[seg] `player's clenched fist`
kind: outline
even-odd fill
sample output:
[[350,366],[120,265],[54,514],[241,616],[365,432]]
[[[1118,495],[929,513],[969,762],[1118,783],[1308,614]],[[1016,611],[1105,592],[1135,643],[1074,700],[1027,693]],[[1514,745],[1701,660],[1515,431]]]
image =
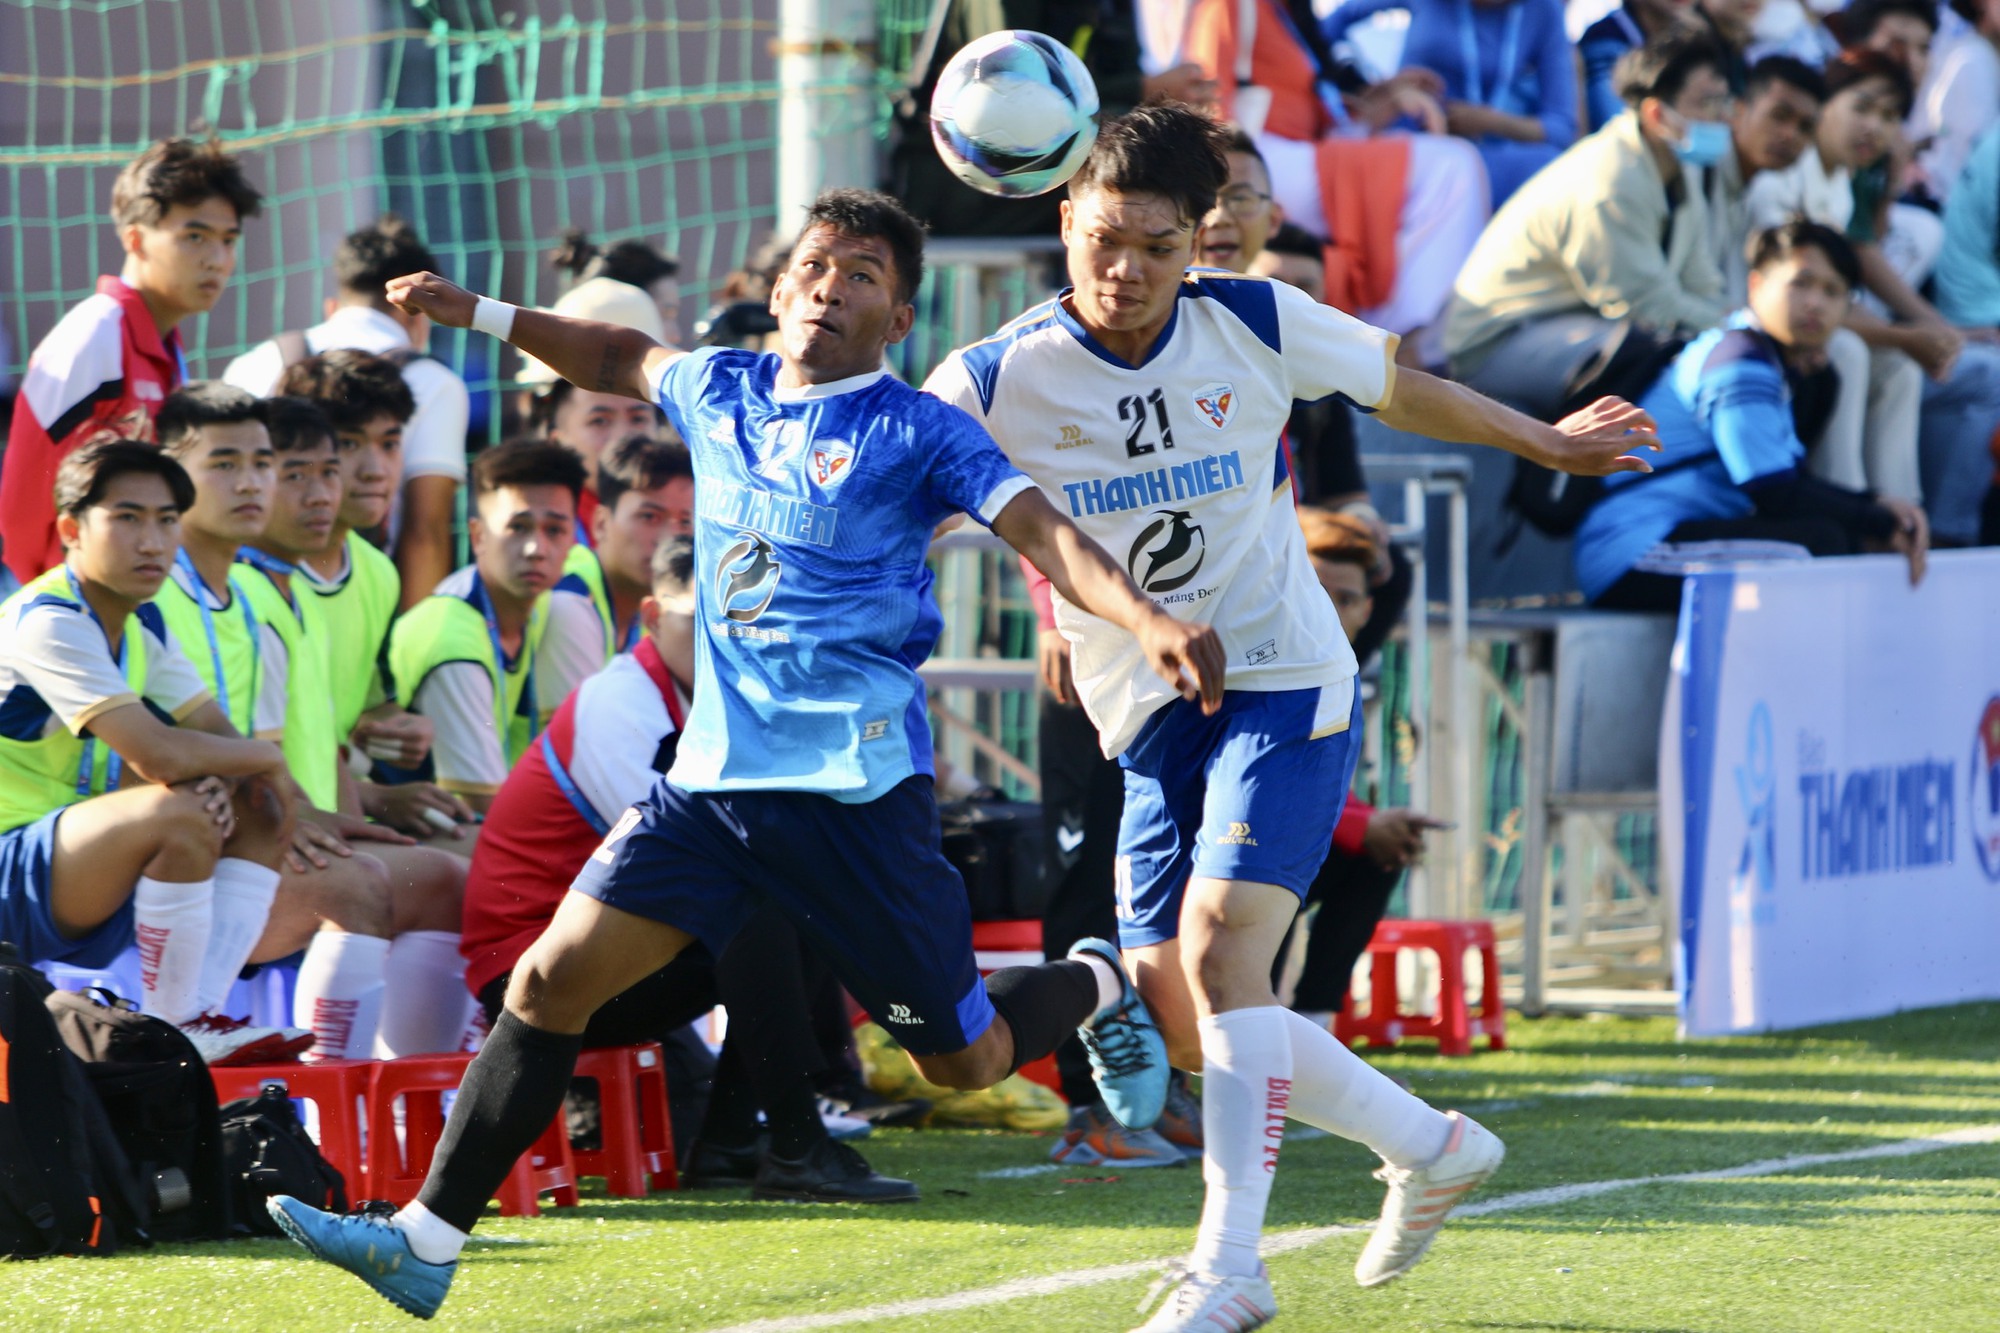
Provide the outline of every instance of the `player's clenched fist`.
[[1636,454],[1638,449],[1662,450],[1656,424],[1647,412],[1622,398],[1604,397],[1555,424],[1546,455],[1533,460],[1549,467],[1572,474],[1600,476],[1623,471],[1651,472],[1651,465]]
[[1161,611],[1149,616],[1137,633],[1140,645],[1153,669],[1190,701],[1199,700],[1206,714],[1213,714],[1221,705],[1224,686],[1225,656],[1219,638],[1211,625],[1181,621]]
[[386,285],[386,295],[390,303],[410,311],[428,316],[435,325],[457,328],[471,327],[478,298],[475,294],[434,273],[425,272],[391,279]]

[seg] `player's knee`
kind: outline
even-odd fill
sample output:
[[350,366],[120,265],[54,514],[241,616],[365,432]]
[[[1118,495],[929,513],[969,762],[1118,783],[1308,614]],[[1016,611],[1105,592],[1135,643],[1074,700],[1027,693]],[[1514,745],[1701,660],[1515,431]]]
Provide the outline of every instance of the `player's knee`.
[[336,859],[320,875],[316,888],[316,906],[321,918],[339,930],[352,934],[382,938],[391,937],[393,924],[389,880],[386,868],[378,858],[357,853],[354,857]]
[[512,971],[505,1000],[506,1008],[531,1026],[559,1032],[581,1032],[596,1008],[587,997],[591,992],[585,961],[559,943],[552,943],[546,934],[526,951]]
[[192,872],[189,877],[199,879],[211,874],[223,847],[222,833],[201,797],[189,791],[162,789],[162,795],[150,818],[157,830],[158,844],[156,864],[162,867],[170,862],[174,868]]
[[461,926],[463,893],[469,864],[466,859],[448,852],[426,848],[410,848],[394,870],[388,892],[392,901],[393,929],[398,934],[420,930],[457,932]]

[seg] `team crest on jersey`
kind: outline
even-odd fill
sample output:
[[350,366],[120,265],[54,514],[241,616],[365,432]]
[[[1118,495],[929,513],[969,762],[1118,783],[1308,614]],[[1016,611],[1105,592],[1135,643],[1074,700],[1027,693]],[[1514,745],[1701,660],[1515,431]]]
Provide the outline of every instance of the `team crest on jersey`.
[[815,481],[822,490],[831,490],[844,481],[853,468],[857,450],[851,443],[839,440],[815,442],[810,451],[810,466]]
[[1193,401],[1197,409],[1214,428],[1221,429],[1226,426],[1233,415],[1236,403],[1233,385],[1228,383],[1214,383],[1196,390],[1193,396]]

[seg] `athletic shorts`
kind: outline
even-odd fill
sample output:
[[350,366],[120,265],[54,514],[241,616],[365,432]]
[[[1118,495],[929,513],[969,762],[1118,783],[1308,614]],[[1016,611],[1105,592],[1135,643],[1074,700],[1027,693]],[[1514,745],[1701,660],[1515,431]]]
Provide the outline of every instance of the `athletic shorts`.
[[619,819],[571,886],[617,909],[677,927],[701,939],[717,957],[759,902],[773,902],[817,948],[852,995],[906,1049],[917,1054],[947,1054],[966,1048],[990,1026],[995,1016],[973,958],[968,896],[962,880],[941,852],[939,818],[929,777],[917,774],[869,803],[844,803],[816,793],[769,791],[688,792],[664,780]]
[[133,905],[131,897],[104,922],[77,940],[64,937],[53,920],[49,899],[55,825],[64,810],[58,809],[35,821],[0,834],[0,938],[16,945],[27,963],[61,963],[83,968],[104,968],[134,942]]
[[1345,728],[1314,737],[1322,690],[1226,691],[1218,713],[1205,717],[1197,703],[1177,699],[1151,716],[1123,755],[1125,799],[1118,844],[1116,882],[1121,946],[1134,949],[1176,939],[1185,887],[1193,876],[1279,885],[1304,898],[1327,854],[1355,769],[1362,735],[1359,690]]

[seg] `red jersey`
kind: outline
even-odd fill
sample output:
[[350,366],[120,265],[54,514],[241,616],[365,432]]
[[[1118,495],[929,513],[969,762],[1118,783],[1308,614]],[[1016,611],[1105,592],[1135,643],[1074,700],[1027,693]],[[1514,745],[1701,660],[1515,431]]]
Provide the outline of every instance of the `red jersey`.
[[55,530],[53,484],[60,461],[77,447],[103,435],[153,441],[153,418],[166,395],[186,380],[185,362],[177,332],[162,338],[141,295],[117,277],[100,277],[96,294],[70,310],[33,352],[23,379],[0,472],[0,532],[5,532],[5,562],[23,582],[63,561]]
[[471,862],[463,902],[461,952],[467,960],[466,983],[475,995],[510,970],[546,927],[573,880],[609,828],[626,808],[642,798],[671,765],[687,703],[650,639],[643,638],[630,653],[621,654],[573,692],[509,774],[488,811]]

